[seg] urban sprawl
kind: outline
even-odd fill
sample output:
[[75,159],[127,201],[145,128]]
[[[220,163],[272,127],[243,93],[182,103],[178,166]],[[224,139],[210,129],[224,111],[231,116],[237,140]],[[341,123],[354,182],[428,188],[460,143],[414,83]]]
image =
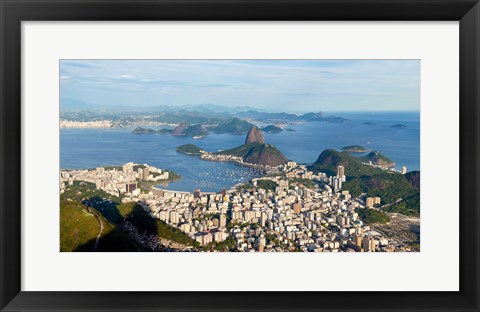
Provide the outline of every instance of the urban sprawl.
[[[337,176],[327,177],[324,173],[314,174],[305,167],[292,161],[268,171],[266,176],[252,180],[248,183],[235,185],[229,190],[223,189],[218,193],[206,193],[196,188],[193,193],[162,189],[154,186],[162,181],[169,179],[169,172],[152,166],[135,164],[130,162],[119,167],[101,167],[89,170],[62,170],[60,176],[60,186],[62,194],[77,181],[93,182],[97,188],[118,197],[125,203],[134,202],[138,204],[153,217],[181,230],[201,245],[233,239],[236,250],[244,252],[277,252],[294,251],[317,252],[381,252],[410,251],[410,247],[389,237],[360,219],[356,209],[373,208],[381,203],[381,198],[364,196],[354,198],[346,191],[342,191],[342,185],[346,180],[344,166],[337,166]],[[140,242],[149,240],[134,230],[126,231]],[[177,244],[176,249],[182,251],[191,251],[196,249],[192,246]]]

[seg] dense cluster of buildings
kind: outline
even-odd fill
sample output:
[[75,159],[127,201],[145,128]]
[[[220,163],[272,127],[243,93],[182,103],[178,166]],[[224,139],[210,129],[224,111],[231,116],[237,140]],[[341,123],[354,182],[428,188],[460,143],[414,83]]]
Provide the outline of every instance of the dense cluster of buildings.
[[204,193],[197,189],[192,192],[183,192],[161,189],[154,187],[146,191],[141,191],[132,184],[141,179],[165,179],[161,170],[147,165],[140,166],[132,163],[126,164],[120,170],[101,168],[93,170],[79,170],[61,171],[61,187],[65,188],[76,180],[81,180],[95,183],[98,188],[116,196],[123,195],[123,201],[133,201],[138,203],[153,217],[163,221],[179,229],[204,246],[211,246],[213,251],[217,245],[228,239],[229,249],[246,252],[271,252],[294,251],[325,252],[346,252],[403,251],[406,247],[366,224],[360,219],[357,211],[380,203],[381,199],[369,197],[364,201],[360,198],[353,198],[348,191],[342,191],[342,183],[346,180],[345,169],[338,165],[336,177],[327,177],[324,173],[314,174],[303,165],[299,165],[293,162],[277,167],[277,173],[253,180],[248,184],[237,185],[228,190],[224,189],[217,193]]
[[60,192],[63,193],[65,189],[72,185],[76,181],[84,181],[94,183],[96,187],[114,196],[122,197],[125,202],[132,201],[141,194],[141,190],[138,186],[138,181],[148,181],[155,182],[169,179],[169,172],[152,166],[136,164],[132,162],[129,162],[120,167],[99,167],[95,169],[67,170],[62,170],[60,176]]
[[60,120],[60,128],[108,128],[112,127],[112,121],[110,120],[87,121],[78,121],[64,120]]
[[216,154],[207,152],[203,152],[200,156],[201,159],[206,160],[224,162],[234,162],[243,164],[243,158],[238,156],[230,155],[226,154],[224,155],[220,154]]
[[149,115],[151,116],[132,116],[128,118],[117,120],[110,120],[106,119],[102,120],[97,120],[85,121],[66,119],[60,119],[60,128],[116,128],[136,126],[149,126],[153,127],[164,126],[176,126],[176,124],[172,124],[163,122],[159,122],[155,120],[158,116]]

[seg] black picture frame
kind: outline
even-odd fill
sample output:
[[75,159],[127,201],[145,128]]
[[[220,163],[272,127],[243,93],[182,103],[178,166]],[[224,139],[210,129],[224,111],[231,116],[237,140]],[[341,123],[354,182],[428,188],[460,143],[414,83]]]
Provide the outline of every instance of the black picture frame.
[[[203,311],[215,310],[238,311],[304,311],[308,310],[335,311],[364,311],[381,310],[406,311],[479,311],[479,194],[479,148],[480,6],[477,0],[241,0],[122,0],[118,1],[98,0],[0,0],[1,32],[0,63],[1,78],[0,127],[0,307],[3,311]],[[454,292],[228,292],[21,292],[21,64],[21,21],[74,21],[227,20],[297,21],[302,20],[377,21],[444,21],[460,21],[460,208],[460,291]]]

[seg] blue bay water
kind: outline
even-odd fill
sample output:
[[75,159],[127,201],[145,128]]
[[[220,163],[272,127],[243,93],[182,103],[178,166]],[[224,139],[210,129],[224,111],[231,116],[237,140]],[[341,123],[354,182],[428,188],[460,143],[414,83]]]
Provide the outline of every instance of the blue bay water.
[[[223,188],[228,188],[236,184],[261,175],[257,170],[229,163],[211,162],[176,152],[174,148],[183,144],[192,143],[208,151],[213,151],[235,147],[244,143],[245,135],[221,134],[212,133],[204,139],[196,140],[190,137],[181,137],[157,134],[131,134],[132,128],[121,129],[60,129],[60,157],[62,169],[94,168],[98,166],[119,165],[129,162],[144,163],[164,169],[173,170],[181,175],[182,179],[170,184],[166,188],[182,191],[192,191],[196,188],[206,191],[219,191]],[[408,171],[420,169],[420,119],[418,112],[390,112],[366,113],[343,112],[334,114],[348,119],[352,122],[346,123],[311,122],[287,126],[295,132],[286,131],[276,134],[264,134],[266,142],[275,145],[287,158],[300,163],[313,163],[322,151],[329,148],[338,149],[348,145],[361,145],[372,150],[378,150],[396,162],[398,170],[402,166],[407,166]],[[406,129],[398,129],[389,127],[398,123],[406,125]],[[365,125],[364,122],[372,122],[376,125]]]

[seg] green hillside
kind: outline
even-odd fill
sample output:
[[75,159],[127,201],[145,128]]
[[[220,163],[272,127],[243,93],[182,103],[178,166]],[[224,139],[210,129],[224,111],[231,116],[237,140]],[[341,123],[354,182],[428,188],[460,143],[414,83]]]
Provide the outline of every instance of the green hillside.
[[405,177],[414,187],[419,188],[420,188],[420,171],[410,171],[412,172],[408,172],[404,175]]
[[255,164],[264,165],[275,166],[285,164],[288,160],[276,147],[270,144],[253,142],[251,143],[245,144],[232,149],[216,152],[216,154],[223,155],[231,155],[235,156],[242,157],[244,162]]
[[365,208],[358,208],[354,210],[357,212],[360,218],[361,219],[368,224],[377,223],[386,223],[390,221],[390,219],[386,213],[373,209]]
[[269,125],[267,126],[263,128],[262,127],[262,131],[266,132],[267,133],[278,133],[283,131],[283,129],[274,125]]
[[60,206],[60,251],[66,252],[75,251],[94,251],[95,242],[101,228],[99,221],[102,222],[103,228],[96,251],[138,251],[139,249],[133,241],[113,224],[103,217],[102,214],[90,206],[89,212],[86,207],[79,202],[69,201],[65,199],[61,199]]
[[252,143],[245,144],[231,149],[219,151],[220,152],[214,152],[214,154],[225,155],[232,155],[240,157],[244,157],[248,154],[250,150],[254,149],[258,149],[263,144],[261,143],[252,142]]
[[60,214],[60,245],[61,251],[93,251],[97,235],[99,234],[100,228],[99,219],[102,223],[103,228],[96,252],[97,251],[137,251],[142,249],[120,228],[125,220],[130,222],[138,229],[139,233],[148,233],[183,244],[197,246],[198,244],[186,234],[162,221],[152,218],[142,207],[135,203],[122,203],[118,198],[98,189],[91,183],[81,182],[76,181],[61,197]]
[[87,182],[83,181],[74,181],[72,186],[69,186],[62,195],[63,198],[70,199],[74,201],[80,202],[85,199],[97,197],[104,198],[108,199],[115,202],[120,202],[121,200],[120,198],[109,194],[104,191],[97,189],[94,183]]
[[158,129],[157,133],[166,134],[168,134],[172,133],[173,130],[172,129],[164,128],[163,128],[159,130]]
[[364,147],[359,145],[352,145],[350,146],[341,147],[343,148],[341,150],[346,152],[355,153],[362,153],[367,151],[368,150]]
[[390,204],[382,209],[387,212],[396,212],[411,216],[419,216],[420,212],[420,191],[418,187],[421,173],[417,172],[408,175],[404,175],[394,172],[388,172],[362,163],[362,159],[352,156],[347,152],[340,152],[330,149],[322,152],[315,163],[308,168],[316,173],[323,172],[329,175],[336,175],[337,166],[341,165],[345,167],[345,173],[348,181],[343,184],[342,190],[349,190],[353,197],[357,197],[364,193],[369,197],[381,197],[382,205]]
[[149,128],[145,128],[138,126],[132,132],[132,133],[139,134],[151,134],[156,133],[158,132],[154,130]]
[[199,155],[203,153],[203,150],[197,146],[193,144],[186,144],[184,145],[178,146],[176,149],[177,152],[179,152],[191,155]]
[[253,124],[250,123],[244,120],[242,120],[238,118],[232,118],[228,120],[220,122],[218,126],[214,129],[215,132],[222,133],[244,134],[248,132],[253,125]]
[[373,164],[384,167],[391,167],[395,165],[395,162],[390,159],[384,155],[377,151],[372,151],[374,152],[370,152],[368,155],[361,157],[360,156],[360,160],[366,163],[372,162],[372,164]]
[[412,216],[418,216],[420,213],[420,190],[414,186],[402,175],[398,173],[382,173],[377,175],[358,177],[345,182],[342,189],[347,190],[355,197],[365,193],[369,197],[380,197],[382,201],[382,205],[391,204],[390,206],[384,208],[385,211],[390,212],[396,212]]
[[268,191],[275,191],[275,189],[278,185],[277,183],[271,180],[267,179],[259,179],[261,180],[257,180],[257,187],[260,188],[264,189]]
[[327,149],[322,152],[319,156],[316,162],[309,166],[309,170],[311,170],[315,173],[321,172],[325,173],[330,176],[336,175],[337,168],[340,164],[345,167],[345,175],[350,178],[351,177],[355,177],[368,176],[376,174],[383,173],[383,172],[380,168],[376,168],[363,164],[360,159],[351,155],[347,152],[339,152],[335,150],[331,149]]
[[193,125],[188,126],[188,128],[184,129],[182,132],[183,135],[194,136],[206,136],[209,134],[207,130],[201,125],[200,124],[197,124]]

